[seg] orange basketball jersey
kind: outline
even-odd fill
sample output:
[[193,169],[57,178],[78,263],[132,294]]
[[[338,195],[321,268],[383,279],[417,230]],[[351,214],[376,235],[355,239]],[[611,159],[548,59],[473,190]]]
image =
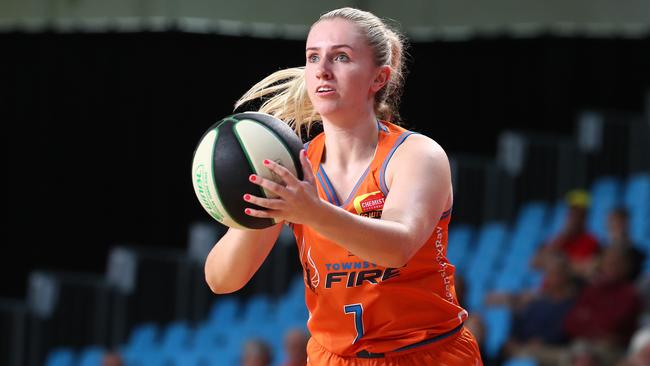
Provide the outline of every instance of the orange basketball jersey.
[[[468,314],[457,302],[454,285],[454,267],[446,259],[448,227],[450,211],[443,213],[431,236],[411,260],[403,268],[387,268],[363,260],[304,225],[293,225],[304,273],[306,289],[306,302],[310,315],[307,325],[314,340],[327,350],[342,356],[358,356],[396,352],[412,349],[459,330]],[[387,122],[378,122],[379,137],[375,157],[361,177],[348,197],[337,197],[320,163],[325,141],[325,134],[320,134],[307,144],[307,155],[314,169],[320,197],[355,214],[377,219],[381,218],[384,201],[389,194],[384,177],[386,167],[392,155],[412,132]]]

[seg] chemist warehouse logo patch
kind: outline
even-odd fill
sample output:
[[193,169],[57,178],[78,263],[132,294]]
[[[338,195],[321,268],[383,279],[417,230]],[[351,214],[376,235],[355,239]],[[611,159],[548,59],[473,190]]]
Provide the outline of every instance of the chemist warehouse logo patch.
[[381,218],[381,215],[384,205],[385,198],[381,191],[376,191],[355,197],[354,202],[354,207],[357,214],[363,216],[373,218]]

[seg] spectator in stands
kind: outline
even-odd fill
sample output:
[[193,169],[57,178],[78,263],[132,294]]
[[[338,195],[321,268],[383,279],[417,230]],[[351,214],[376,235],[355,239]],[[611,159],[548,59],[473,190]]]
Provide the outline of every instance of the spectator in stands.
[[636,289],[629,279],[632,266],[631,252],[618,246],[611,246],[605,251],[597,273],[590,284],[582,290],[574,306],[567,315],[565,323],[565,328],[569,335],[578,339],[583,339],[597,345],[600,350],[612,357],[626,345],[636,327],[637,321],[641,308],[641,301]]
[[568,259],[560,254],[547,260],[541,288],[536,293],[512,294],[508,295],[498,294],[490,294],[485,302],[489,304],[506,304],[513,308],[513,325],[510,337],[504,345],[501,356],[505,359],[515,356],[526,355],[536,358],[541,365],[557,365],[564,351],[561,347],[567,344],[568,338],[563,328],[565,316],[572,307],[574,303],[577,290],[568,263]]
[[603,360],[597,349],[591,344],[586,342],[575,342],[571,347],[569,351],[567,359],[562,365],[573,366],[606,366],[607,364]]
[[308,333],[301,329],[296,328],[288,331],[285,337],[284,346],[287,359],[283,364],[283,366],[306,366],[307,356],[306,349],[309,338]]
[[619,366],[646,366],[650,365],[650,326],[646,326],[638,330],[632,338],[628,351],[627,357],[617,365]]
[[245,343],[242,356],[241,358],[242,366],[270,366],[272,361],[272,353],[270,348],[264,341],[257,339],[251,339]]
[[643,268],[643,264],[646,258],[645,254],[635,246],[629,235],[629,214],[626,208],[622,207],[618,207],[609,212],[607,223],[608,231],[608,246],[617,246],[630,251],[631,265],[629,280],[636,281],[641,273]]
[[590,277],[594,270],[599,247],[598,243],[595,237],[586,230],[586,218],[587,210],[590,204],[590,198],[588,193],[583,190],[572,190],[567,194],[566,199],[568,207],[568,211],[564,225],[560,233],[543,246],[533,259],[532,264],[534,268],[540,269],[544,267],[544,261],[558,253],[562,253],[568,257],[575,274],[582,278],[586,278]]
[[106,353],[105,353],[102,359],[102,366],[123,366],[124,364],[123,360],[121,356],[118,352],[110,351]]

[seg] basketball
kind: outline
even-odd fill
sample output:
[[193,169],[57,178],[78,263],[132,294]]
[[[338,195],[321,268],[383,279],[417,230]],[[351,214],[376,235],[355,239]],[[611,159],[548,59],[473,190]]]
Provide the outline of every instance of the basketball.
[[194,191],[201,205],[215,220],[229,227],[241,229],[262,229],[276,224],[275,220],[250,216],[243,213],[246,207],[264,209],[243,200],[243,195],[248,193],[259,197],[274,198],[274,194],[249,181],[249,175],[255,174],[282,184],[282,181],[263,165],[263,159],[273,160],[286,168],[301,180],[303,176],[299,156],[303,145],[296,133],[284,122],[268,114],[256,112],[245,112],[228,116],[211,126],[202,136],[195,150],[192,163],[192,178]]

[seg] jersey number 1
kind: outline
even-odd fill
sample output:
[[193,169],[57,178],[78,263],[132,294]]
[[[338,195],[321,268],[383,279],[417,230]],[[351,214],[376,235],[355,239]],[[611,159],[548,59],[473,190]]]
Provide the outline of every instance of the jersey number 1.
[[363,337],[364,333],[363,321],[362,316],[363,312],[363,308],[360,303],[356,304],[345,305],[344,310],[345,314],[353,314],[354,318],[355,326],[357,335],[352,344],[356,343],[359,339]]

